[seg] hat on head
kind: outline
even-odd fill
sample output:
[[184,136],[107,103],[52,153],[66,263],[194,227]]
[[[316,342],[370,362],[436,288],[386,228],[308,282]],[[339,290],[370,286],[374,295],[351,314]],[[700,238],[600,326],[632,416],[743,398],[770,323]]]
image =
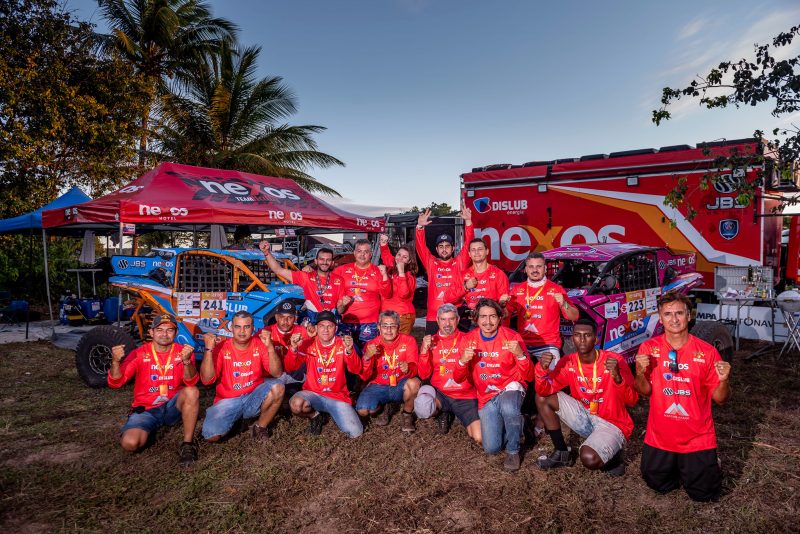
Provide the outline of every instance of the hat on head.
[[277,309],[276,314],[284,314],[297,315],[297,311],[295,306],[289,301],[284,301],[279,305]]
[[335,324],[337,324],[336,316],[330,311],[320,311],[317,315],[315,319],[315,325],[323,321],[329,321]]
[[437,247],[440,243],[446,242],[450,243],[452,245],[454,242],[453,238],[450,235],[446,234],[441,234],[437,237],[436,242]]
[[418,418],[425,419],[432,417],[436,410],[436,391],[431,385],[423,385],[419,390],[414,402],[414,410]]
[[172,315],[168,314],[158,314],[154,319],[151,325],[151,328],[154,329],[164,323],[170,323],[177,327],[177,320]]

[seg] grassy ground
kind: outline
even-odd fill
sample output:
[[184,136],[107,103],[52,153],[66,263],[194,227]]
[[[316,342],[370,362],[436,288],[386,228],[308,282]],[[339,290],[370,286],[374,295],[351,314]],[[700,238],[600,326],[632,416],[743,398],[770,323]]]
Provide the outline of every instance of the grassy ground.
[[[177,467],[178,427],[160,432],[153,446],[136,456],[124,453],[117,444],[117,434],[130,402],[132,388],[91,390],[80,383],[74,368],[74,354],[42,343],[0,345],[0,526],[3,532],[98,531],[239,531],[378,532],[535,531],[542,532],[629,531],[656,532],[699,531],[771,532],[798,531],[800,483],[800,374],[797,354],[776,361],[773,355],[745,362],[746,349],[737,354],[732,377],[734,396],[728,405],[714,410],[725,477],[725,494],[718,504],[693,504],[682,491],[659,497],[647,488],[637,473],[647,406],[643,400],[634,410],[636,428],[629,447],[627,475],[616,480],[577,466],[550,473],[536,470],[533,459],[551,446],[546,440],[527,450],[520,473],[507,475],[500,466],[501,458],[488,458],[470,440],[457,422],[447,436],[436,436],[432,421],[419,421],[415,435],[402,436],[397,419],[388,427],[371,427],[359,440],[351,441],[329,423],[320,437],[307,435],[305,421],[280,417],[270,444],[255,445],[245,433],[214,446],[201,444],[200,461],[188,471]],[[203,392],[203,406],[211,404],[213,391]]]

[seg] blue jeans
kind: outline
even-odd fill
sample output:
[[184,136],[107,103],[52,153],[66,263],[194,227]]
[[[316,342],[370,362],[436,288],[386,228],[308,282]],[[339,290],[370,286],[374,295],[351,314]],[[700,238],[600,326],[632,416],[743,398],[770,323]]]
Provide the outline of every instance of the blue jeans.
[[345,323],[343,322],[338,324],[337,335],[342,336],[348,335],[352,336],[356,350],[361,355],[365,344],[378,336],[379,332],[377,326],[377,322],[359,324],[357,323]]
[[406,378],[399,381],[396,386],[371,383],[360,393],[356,403],[356,411],[365,410],[372,412],[378,409],[378,406],[393,402],[403,402],[404,386],[408,379]]
[[523,423],[523,418],[520,411],[524,394],[518,391],[502,391],[485,404],[478,412],[480,420],[483,447],[487,454],[495,454],[499,452],[505,441],[507,453],[513,454],[519,453],[519,446]]
[[216,436],[222,436],[228,433],[236,421],[242,418],[251,418],[256,417],[260,414],[261,406],[274,385],[283,383],[278,378],[267,378],[264,382],[249,393],[241,395],[237,397],[222,399],[217,402],[207,409],[202,429],[202,435],[206,439]]
[[181,419],[181,413],[177,406],[177,402],[180,394],[180,391],[168,401],[156,407],[138,413],[134,412],[130,413],[126,422],[121,429],[120,435],[131,429],[139,429],[143,430],[149,434],[163,426],[171,426],[177,424]]
[[308,402],[314,410],[330,414],[335,423],[340,430],[352,438],[358,438],[363,432],[363,426],[356,412],[352,406],[346,402],[337,400],[309,391],[303,391],[297,392],[294,396],[299,396]]

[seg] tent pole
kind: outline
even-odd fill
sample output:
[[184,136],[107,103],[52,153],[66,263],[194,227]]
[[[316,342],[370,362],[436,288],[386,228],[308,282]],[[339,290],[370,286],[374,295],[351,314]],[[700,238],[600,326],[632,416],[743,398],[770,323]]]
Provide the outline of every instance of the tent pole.
[[[118,305],[116,326],[120,328],[121,322],[122,300],[122,288],[120,287],[118,291]],[[123,223],[124,222],[120,221],[119,229],[120,249],[120,256],[123,252]]]
[[30,304],[31,278],[33,275],[33,263],[32,259],[33,247],[33,234],[32,230],[33,222],[31,219],[31,224],[29,224],[29,262],[28,275],[26,278],[26,299],[27,303],[26,316],[26,321],[25,340],[29,339],[30,313]]
[[43,243],[44,263],[46,279],[46,288],[49,312],[52,328],[52,337],[51,339],[55,340],[56,335],[55,330],[55,322],[53,316],[52,304],[51,299],[49,279],[49,271],[47,249],[46,229],[43,226],[42,231]]

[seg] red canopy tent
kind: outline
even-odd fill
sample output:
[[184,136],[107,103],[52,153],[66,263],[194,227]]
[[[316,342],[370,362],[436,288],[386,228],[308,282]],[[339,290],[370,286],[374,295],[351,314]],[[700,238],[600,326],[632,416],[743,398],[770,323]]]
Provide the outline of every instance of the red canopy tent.
[[248,225],[258,227],[289,227],[368,232],[383,232],[384,219],[361,216],[334,207],[307,192],[294,182],[287,179],[261,176],[237,171],[205,168],[169,163],[163,163],[116,192],[82,204],[43,212],[43,225],[49,233],[61,233],[68,230],[87,229],[118,231],[121,223],[135,223],[137,228],[160,229],[195,229],[210,224],[233,225]]

